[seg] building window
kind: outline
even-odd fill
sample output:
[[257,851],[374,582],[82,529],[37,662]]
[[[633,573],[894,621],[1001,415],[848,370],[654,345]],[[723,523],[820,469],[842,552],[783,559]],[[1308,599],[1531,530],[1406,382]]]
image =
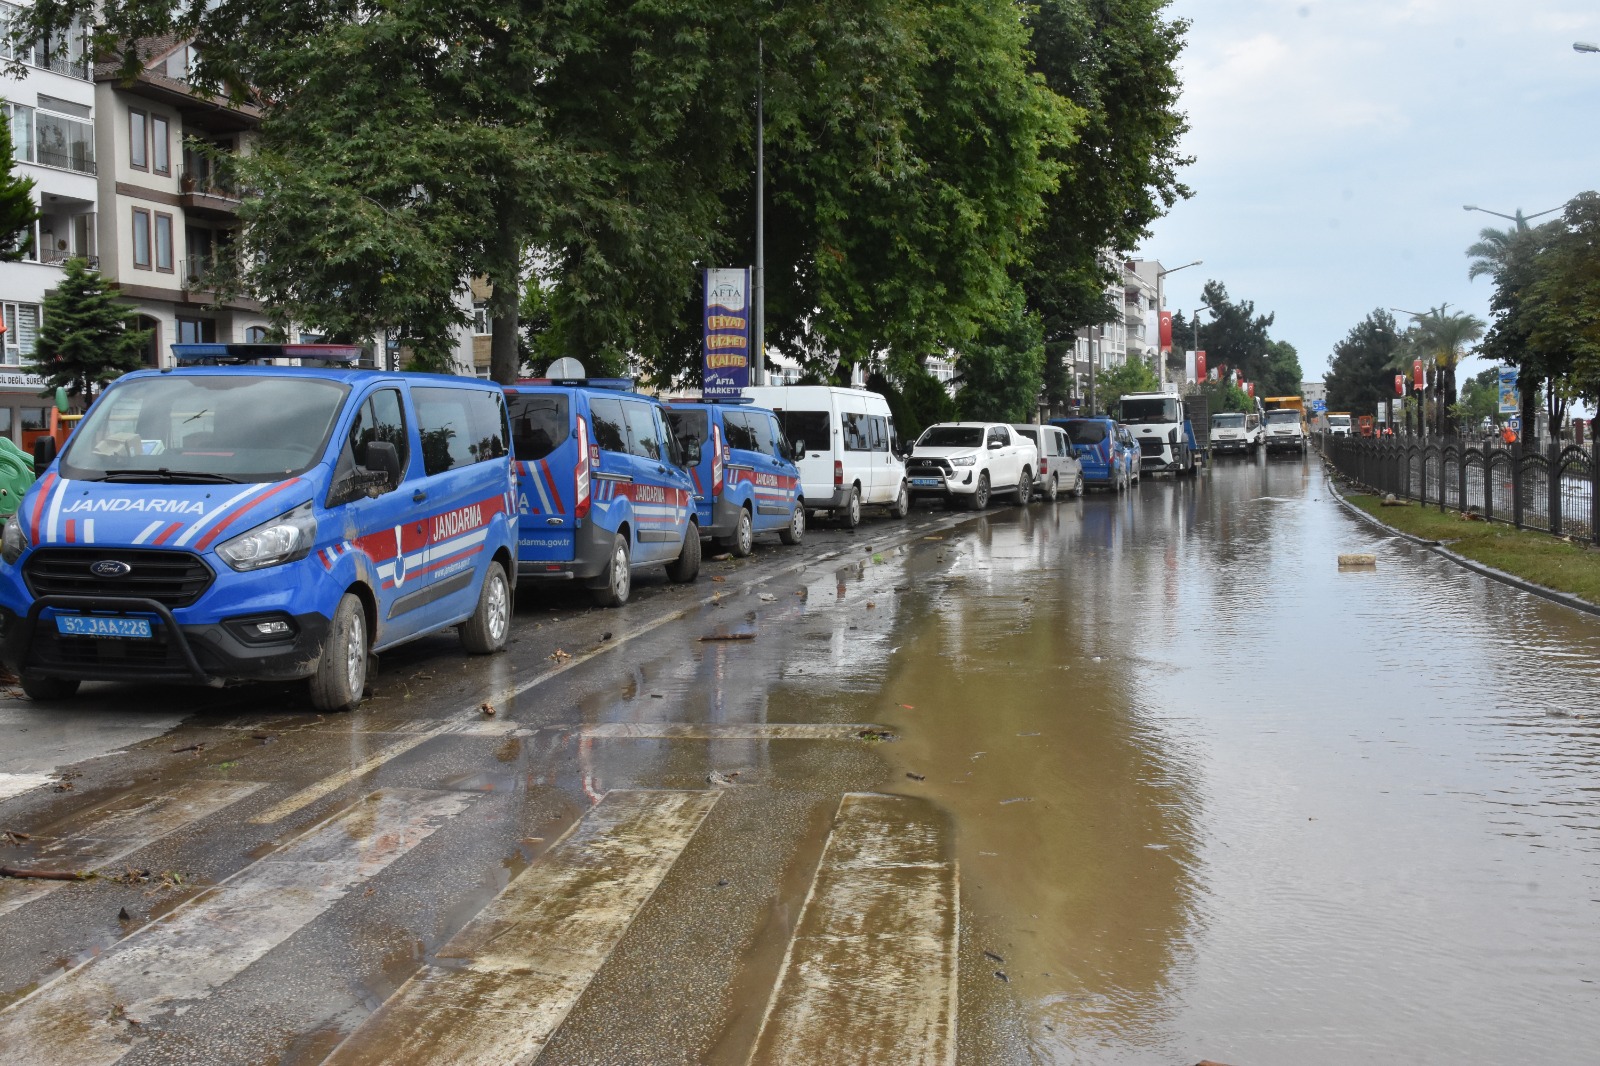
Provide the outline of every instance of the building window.
[[245,343],[266,343],[268,339],[268,328],[261,326],[252,326],[245,329],[244,337]]
[[136,269],[151,270],[151,214],[149,210],[135,207],[132,212],[133,220],[133,241],[132,252],[133,264]]
[[148,142],[147,126],[148,118],[146,112],[130,108],[129,120],[130,164],[133,169],[148,170],[147,146]]
[[6,329],[4,335],[3,364],[9,366],[19,366],[33,356],[41,316],[40,305],[7,302],[0,305],[0,312],[3,316]]
[[168,120],[163,116],[151,115],[151,134],[152,148],[151,157],[152,171],[157,174],[170,175],[170,137]]
[[155,250],[155,264],[158,271],[170,273],[174,271],[173,230],[173,215],[157,212],[154,216]]
[[177,343],[183,344],[206,343],[216,343],[216,320],[210,319],[177,317],[176,321]]
[[492,318],[485,302],[474,303],[473,320],[473,331],[475,335],[484,336],[492,335]]

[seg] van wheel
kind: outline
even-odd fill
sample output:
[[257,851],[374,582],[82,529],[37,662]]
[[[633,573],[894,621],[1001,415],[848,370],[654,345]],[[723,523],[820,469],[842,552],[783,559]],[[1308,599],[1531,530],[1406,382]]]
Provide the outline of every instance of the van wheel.
[[365,612],[359,598],[347,592],[341,599],[334,614],[327,638],[315,672],[309,680],[310,701],[316,710],[327,712],[347,712],[358,706],[364,694],[371,648]]
[[670,580],[677,583],[688,583],[694,581],[699,572],[701,560],[701,546],[699,529],[696,523],[691,522],[686,530],[685,537],[679,556],[665,567]]
[[24,693],[33,701],[52,701],[65,700],[74,696],[79,688],[81,682],[77,679],[50,677],[24,672],[19,680]]
[[592,598],[599,607],[619,607],[627,603],[631,590],[631,571],[628,538],[620,533],[614,536],[610,560],[605,576],[605,585],[590,590]]
[[735,532],[733,536],[723,541],[723,546],[737,557],[746,557],[752,554],[754,533],[749,509],[741,506]]
[[1018,505],[1025,506],[1031,501],[1033,485],[1031,469],[1024,467],[1014,494],[1015,501]]
[[1074,499],[1082,498],[1086,486],[1080,469],[1075,479],[1074,485],[1069,495]]
[[463,645],[470,654],[489,654],[501,650],[506,644],[509,628],[511,608],[511,591],[504,569],[498,561],[490,561],[475,611],[471,618],[457,629]]
[[1051,474],[1039,491],[1044,502],[1051,503],[1055,502],[1058,498],[1059,494],[1058,476]]
[[902,480],[898,494],[889,511],[890,517],[898,520],[906,518],[910,512],[910,499],[908,485]]
[[850,495],[847,505],[836,512],[843,528],[853,530],[859,526],[861,519],[861,502],[859,486],[852,486]]
[[807,520],[807,513],[804,507],[797,504],[792,511],[789,523],[779,534],[782,543],[789,546],[795,546],[801,543],[805,535]]

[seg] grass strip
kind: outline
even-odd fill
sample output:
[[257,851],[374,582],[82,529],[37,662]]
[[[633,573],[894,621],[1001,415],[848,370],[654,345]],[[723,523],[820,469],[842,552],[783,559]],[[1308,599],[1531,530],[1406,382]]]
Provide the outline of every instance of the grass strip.
[[1516,529],[1504,524],[1466,518],[1458,511],[1422,507],[1414,503],[1385,507],[1380,497],[1345,490],[1348,501],[1396,530],[1428,540],[1435,540],[1460,555],[1528,581],[1600,604],[1600,552],[1544,533]]

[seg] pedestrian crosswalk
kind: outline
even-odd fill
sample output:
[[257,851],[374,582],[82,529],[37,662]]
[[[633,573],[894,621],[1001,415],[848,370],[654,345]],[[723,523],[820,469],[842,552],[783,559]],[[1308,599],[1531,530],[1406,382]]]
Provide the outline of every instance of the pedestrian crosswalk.
[[[602,796],[345,1037],[328,1042],[330,1066],[407,1062],[492,1066],[536,1062],[728,792],[721,789],[613,789]],[[385,788],[367,793],[205,891],[0,1010],[0,1064],[72,1063],[111,1066],[142,1046],[183,1037],[186,1015],[328,912],[435,835],[488,820],[491,799],[469,791]],[[942,1066],[955,1061],[960,887],[943,817],[922,800],[853,792],[842,798],[807,892],[785,951],[752,975],[771,988],[749,1063],[885,1063]],[[34,861],[104,865],[184,826],[219,813],[263,786],[253,783],[191,781],[159,795],[135,794],[92,808],[66,832],[35,848]],[[62,883],[0,881],[0,904],[15,909]],[[699,737],[700,729],[627,728],[590,730],[592,737],[625,740],[640,736]],[[833,728],[773,727],[764,739],[834,738]]]

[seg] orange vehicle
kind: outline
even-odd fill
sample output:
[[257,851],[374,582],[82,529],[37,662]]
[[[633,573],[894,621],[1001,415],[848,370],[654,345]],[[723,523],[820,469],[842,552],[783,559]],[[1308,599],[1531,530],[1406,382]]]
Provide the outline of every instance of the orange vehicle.
[[1374,436],[1374,416],[1359,416],[1357,421],[1358,425],[1358,431],[1361,437],[1366,438],[1370,438]]

